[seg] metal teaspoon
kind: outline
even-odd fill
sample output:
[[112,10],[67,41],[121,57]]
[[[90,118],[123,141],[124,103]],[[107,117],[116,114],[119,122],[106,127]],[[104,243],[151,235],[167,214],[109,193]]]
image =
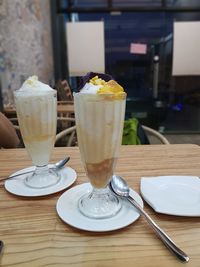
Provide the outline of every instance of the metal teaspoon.
[[157,235],[163,242],[170,251],[174,253],[177,258],[184,262],[188,262],[189,261],[189,257],[179,248],[177,246],[169,237],[153,220],[141,207],[129,194],[129,190],[130,190],[127,183],[124,179],[119,176],[113,175],[112,179],[109,184],[109,186],[112,192],[121,197],[126,199],[138,210],[140,214],[144,216],[147,221],[156,233]]
[[[51,168],[50,166],[50,169],[58,170],[62,168],[70,159],[70,157],[67,157],[63,159],[54,164]],[[9,179],[10,179],[26,174],[34,172],[34,170],[29,171],[25,172],[10,176],[0,180],[0,182],[5,181]]]

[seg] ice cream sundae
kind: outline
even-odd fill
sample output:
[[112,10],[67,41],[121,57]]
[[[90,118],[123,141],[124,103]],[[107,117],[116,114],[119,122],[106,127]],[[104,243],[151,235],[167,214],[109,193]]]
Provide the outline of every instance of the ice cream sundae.
[[79,92],[74,94],[75,112],[79,149],[80,148],[81,155],[87,175],[92,185],[96,189],[102,189],[106,187],[113,174],[114,169],[118,155],[118,151],[121,143],[124,119],[126,94],[121,86],[108,75],[102,74],[89,73],[84,78]]

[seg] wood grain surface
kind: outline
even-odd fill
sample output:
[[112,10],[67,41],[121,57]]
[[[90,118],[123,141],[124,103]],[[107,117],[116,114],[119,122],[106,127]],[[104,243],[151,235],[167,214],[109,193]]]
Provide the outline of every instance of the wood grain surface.
[[60,113],[65,114],[73,114],[74,112],[74,104],[61,104],[57,106],[57,110],[60,115]]
[[[184,265],[175,258],[155,235],[142,217],[126,228],[108,233],[95,233],[78,230],[62,222],[57,215],[55,207],[59,197],[63,192],[44,197],[33,198],[17,197],[7,192],[1,184],[0,189],[0,238],[5,244],[3,252],[0,256],[0,266],[30,267],[48,266],[97,267],[123,266],[146,267],[157,267],[180,266]],[[196,145],[149,145],[145,146],[122,146],[116,173],[124,177],[132,188],[139,192],[140,177],[145,176],[170,175],[200,175],[200,148]],[[165,215],[156,213],[145,203],[145,209],[153,218],[168,234],[190,257],[187,267],[200,267],[200,219],[196,217],[182,217]],[[15,171],[31,165],[28,155],[24,149],[0,149],[0,179],[4,178]],[[77,171],[78,178],[74,185],[88,182],[81,162],[78,147],[72,148],[55,148],[52,157],[52,163],[67,155],[71,157],[69,165]]]
[[[73,114],[74,112],[74,105],[73,103],[71,104],[58,104],[57,106],[57,110],[58,114]],[[12,116],[16,117],[16,109],[13,107],[7,107],[9,108],[5,108],[3,111],[4,114],[9,117],[10,116]]]

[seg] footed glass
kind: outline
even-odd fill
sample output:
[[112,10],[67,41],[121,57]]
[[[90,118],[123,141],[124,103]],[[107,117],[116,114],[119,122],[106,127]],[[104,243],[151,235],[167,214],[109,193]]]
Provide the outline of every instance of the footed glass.
[[25,146],[28,153],[32,160],[34,166],[36,166],[35,171],[31,174],[26,176],[24,180],[25,185],[32,188],[46,188],[52,186],[56,184],[60,181],[60,176],[53,170],[48,168],[48,164],[55,141],[57,120],[57,95],[55,90],[50,90],[42,92],[36,91],[36,93],[33,88],[33,91],[19,91],[14,92],[17,115],[20,129]]
[[75,114],[78,142],[82,160],[86,171],[87,176],[92,186],[92,190],[81,197],[78,204],[79,209],[85,216],[98,219],[111,217],[118,213],[121,207],[121,203],[119,199],[111,193],[108,187],[108,184],[113,174],[115,168],[120,146],[121,145],[125,108],[125,99],[115,99],[106,94],[89,94],[78,93],[74,94]]

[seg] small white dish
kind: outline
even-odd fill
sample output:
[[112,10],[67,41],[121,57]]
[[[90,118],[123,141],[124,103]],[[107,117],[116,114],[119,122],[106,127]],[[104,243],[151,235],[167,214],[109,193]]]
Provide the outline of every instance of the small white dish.
[[[16,178],[11,178],[7,180],[6,181],[4,185],[6,190],[11,193],[20,196],[31,197],[35,197],[49,195],[63,190],[67,188],[72,185],[75,181],[77,177],[75,170],[69,167],[65,167],[58,171],[61,176],[61,179],[58,184],[51,186],[52,187],[37,189],[31,188],[25,185],[24,181],[23,181],[27,174],[22,175]],[[16,172],[11,175],[19,174],[24,172],[33,170],[36,168],[33,166],[21,170]]]
[[200,181],[199,177],[193,176],[160,176],[156,177],[142,177],[140,187],[141,194],[147,203],[157,212],[170,215],[185,216],[200,216]]
[[[138,219],[140,215],[132,205],[126,200],[122,200],[122,207],[120,211],[114,216],[110,218],[102,219],[95,219],[89,218],[85,216],[79,211],[78,206],[78,201],[81,196],[87,192],[91,191],[91,186],[89,183],[85,183],[74,187],[63,193],[60,197],[57,202],[56,209],[59,216],[64,222],[76,228],[83,230],[95,232],[103,232],[115,230],[123,228],[129,225]],[[130,194],[143,208],[143,202],[141,198],[137,192],[130,190]]]

